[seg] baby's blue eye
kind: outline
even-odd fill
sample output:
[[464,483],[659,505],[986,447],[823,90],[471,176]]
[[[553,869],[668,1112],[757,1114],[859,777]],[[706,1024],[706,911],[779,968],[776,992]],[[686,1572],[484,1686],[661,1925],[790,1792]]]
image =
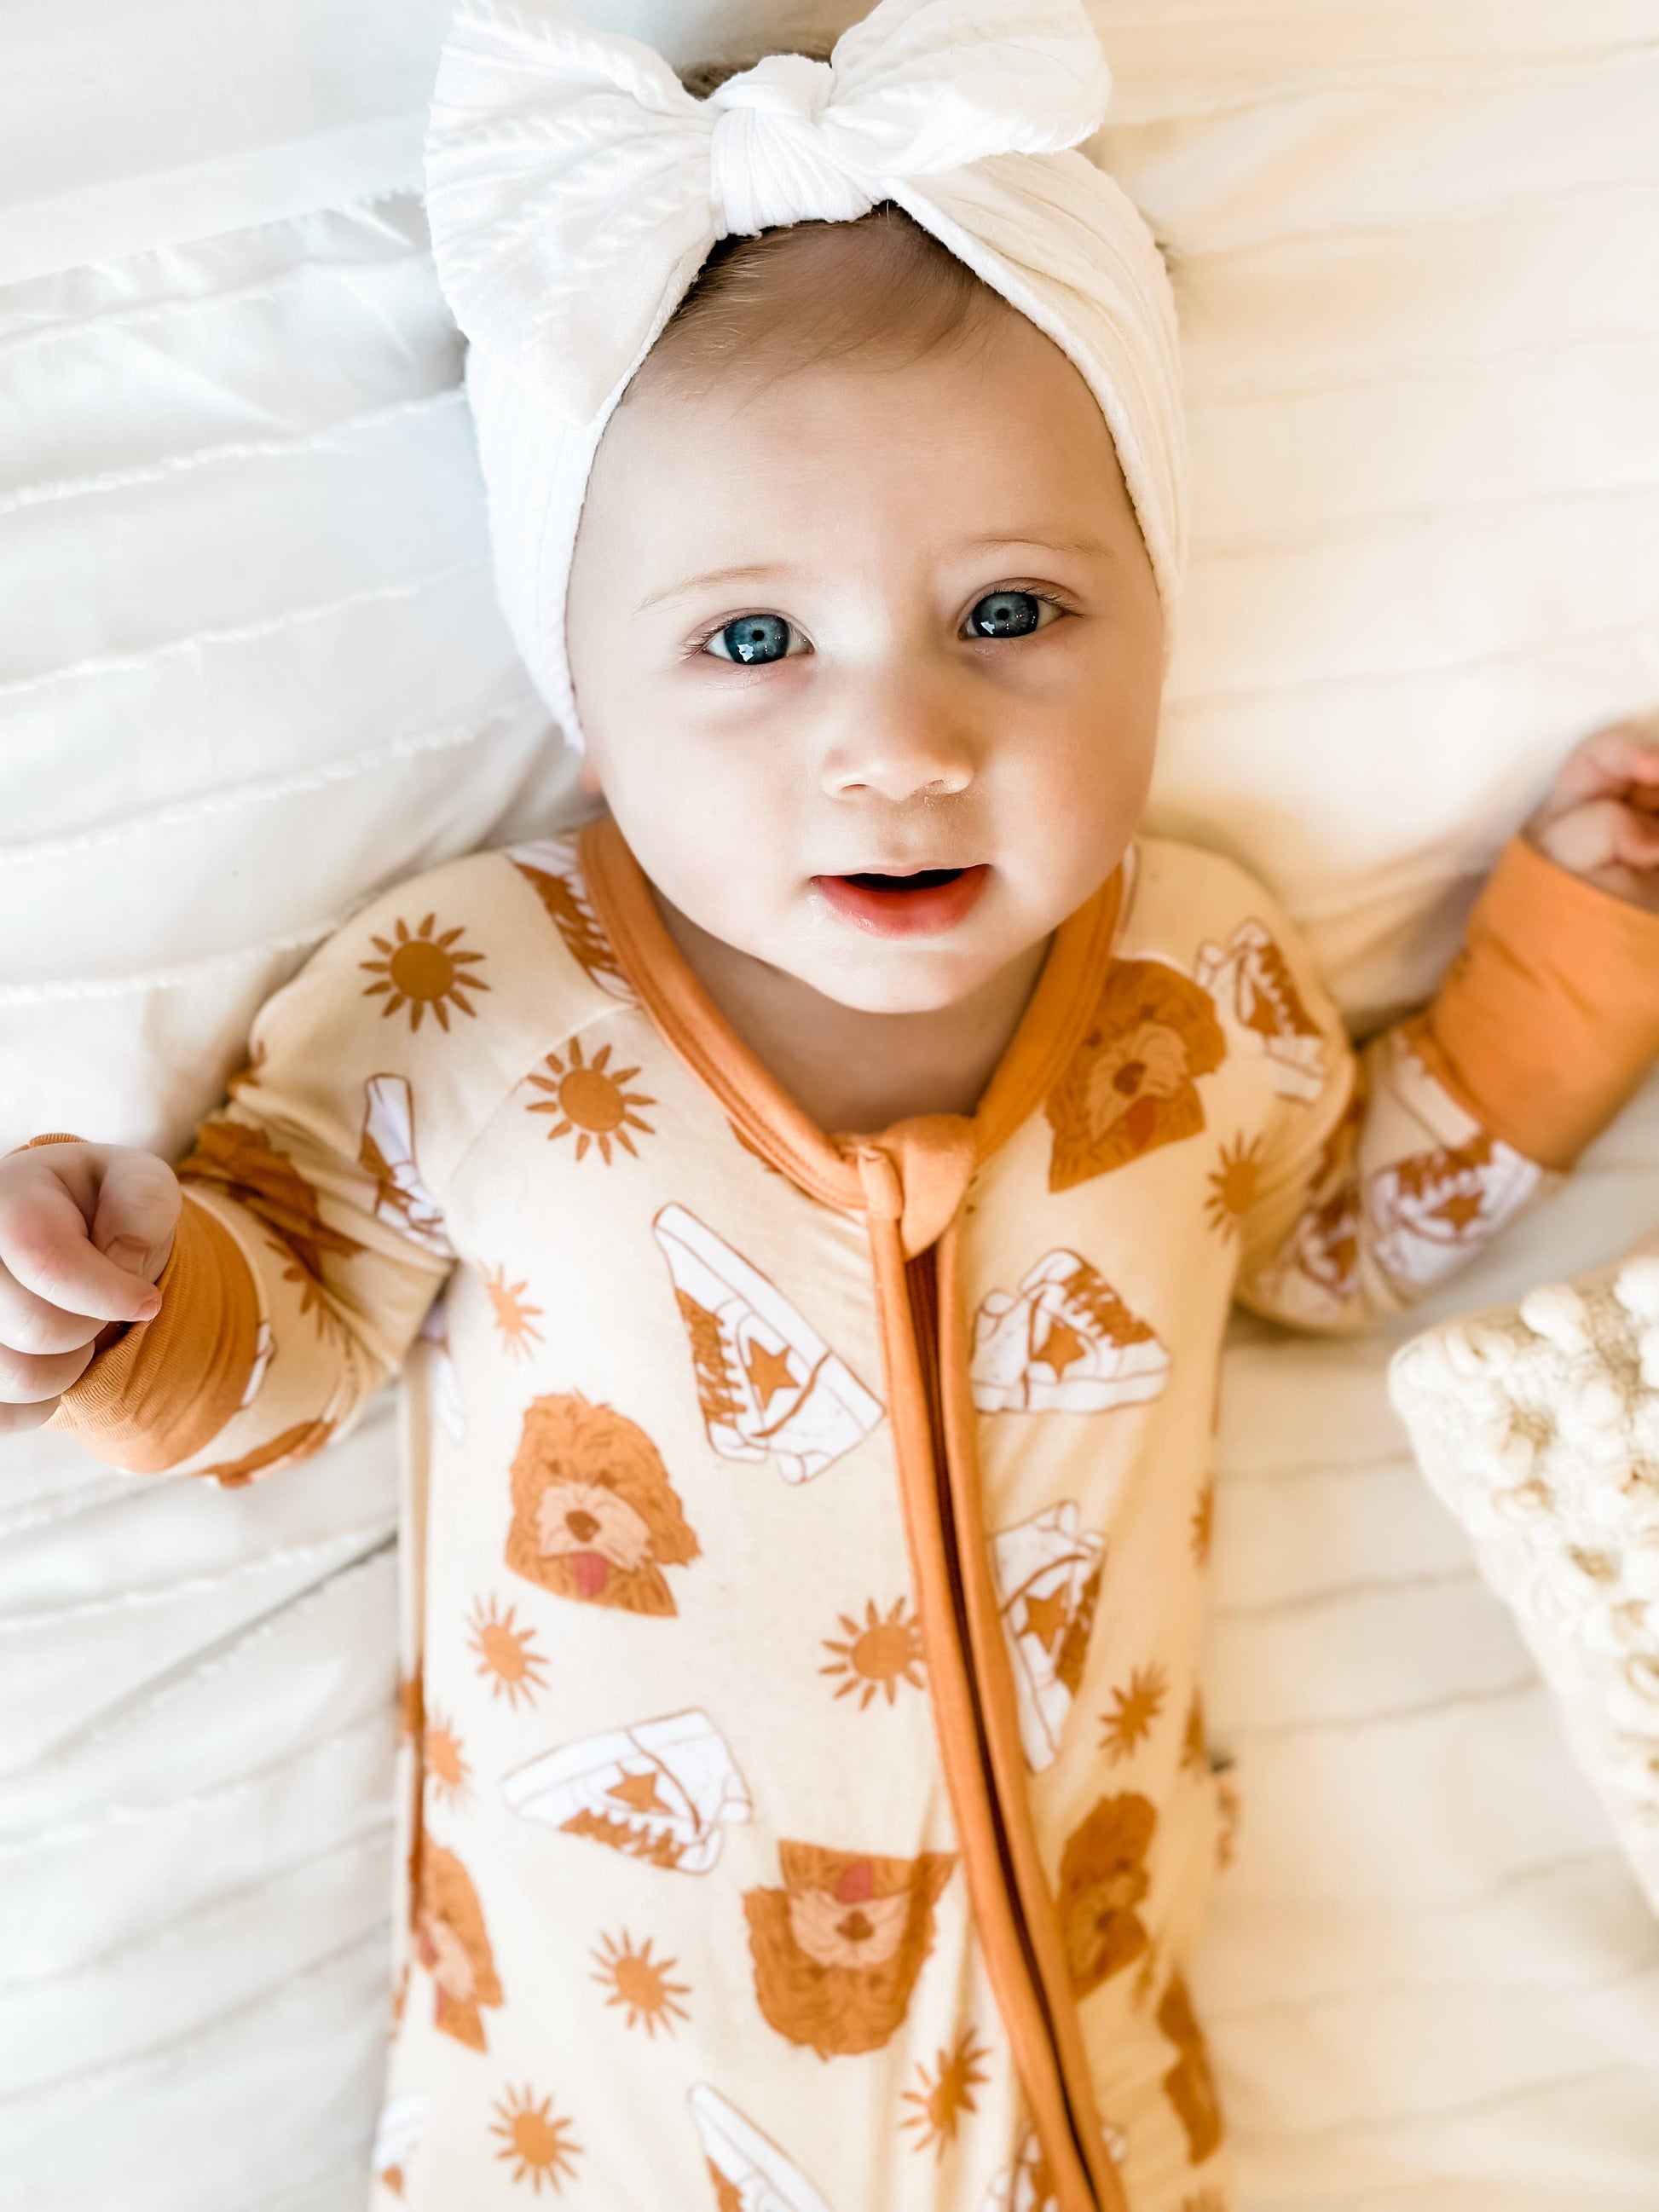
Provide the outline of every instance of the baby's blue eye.
[[751,614],[726,623],[708,642],[708,648],[717,655],[746,665],[764,665],[780,660],[788,655],[793,628],[786,619],[772,614]]
[[1043,602],[1029,592],[1006,590],[988,593],[975,605],[969,616],[967,627],[971,634],[984,637],[1002,638],[1026,635],[1040,627]]

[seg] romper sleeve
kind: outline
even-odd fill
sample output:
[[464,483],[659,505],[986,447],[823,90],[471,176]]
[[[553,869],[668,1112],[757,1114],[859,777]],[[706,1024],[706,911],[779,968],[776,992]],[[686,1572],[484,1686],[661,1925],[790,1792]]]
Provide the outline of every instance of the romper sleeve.
[[424,911],[429,894],[442,900],[450,870],[391,894],[339,932],[255,1017],[248,1067],[231,1081],[228,1103],[203,1122],[177,1170],[185,1194],[174,1247],[159,1281],[161,1310],[100,1351],[62,1401],[49,1426],[72,1433],[99,1457],[130,1471],[201,1474],[233,1485],[308,1456],[353,1424],[374,1391],[398,1369],[454,1263],[441,1193],[471,1133],[465,1070],[490,988],[484,955],[469,945],[464,896]]
[[1376,1036],[1357,1054],[1293,937],[1285,945],[1323,1048],[1324,1085],[1316,1100],[1284,1106],[1263,1153],[1252,1203],[1243,1220],[1239,1302],[1292,1327],[1343,1330],[1411,1304],[1468,1261],[1504,1225],[1560,1180],[1580,1152],[1632,1095],[1659,1054],[1659,916],[1583,881],[1518,836],[1505,848],[1471,915],[1462,945],[1429,1007]]

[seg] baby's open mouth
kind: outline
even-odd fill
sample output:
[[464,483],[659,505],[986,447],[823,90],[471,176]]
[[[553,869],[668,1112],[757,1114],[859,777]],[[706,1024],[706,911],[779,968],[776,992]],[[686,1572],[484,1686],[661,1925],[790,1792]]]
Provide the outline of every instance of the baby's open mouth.
[[870,933],[888,937],[943,935],[963,921],[977,901],[990,872],[987,863],[964,867],[936,868],[896,873],[867,871],[843,875],[813,877],[812,884],[842,918]]

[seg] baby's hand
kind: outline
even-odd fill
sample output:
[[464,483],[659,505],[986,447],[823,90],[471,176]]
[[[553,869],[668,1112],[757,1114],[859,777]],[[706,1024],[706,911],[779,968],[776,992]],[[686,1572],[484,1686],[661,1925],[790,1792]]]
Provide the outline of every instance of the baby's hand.
[[35,1146],[0,1159],[0,1435],[39,1426],[50,1418],[60,1396],[86,1368],[106,1326],[147,1321],[160,1310],[161,1297],[152,1286],[170,1255],[181,1201],[178,1182],[166,1161],[127,1146],[65,1142]]
[[1525,833],[1538,848],[1563,867],[1620,897],[1659,913],[1659,744],[1638,726],[1626,722],[1600,732],[1580,744],[1563,763],[1550,794],[1525,826]]

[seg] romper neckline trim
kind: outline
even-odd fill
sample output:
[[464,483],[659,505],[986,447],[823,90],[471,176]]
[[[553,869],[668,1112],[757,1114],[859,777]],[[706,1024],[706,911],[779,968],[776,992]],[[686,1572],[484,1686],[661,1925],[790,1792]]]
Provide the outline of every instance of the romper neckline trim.
[[905,1245],[912,1252],[929,1244],[955,1214],[971,1176],[1035,1111],[1079,1045],[1109,968],[1133,866],[1133,850],[1092,895],[1060,924],[1017,1028],[972,1116],[943,1114],[917,1116],[872,1133],[830,1135],[819,1127],[762,1063],[712,1001],[665,928],[647,879],[613,818],[607,814],[579,831],[579,854],[594,910],[631,987],[667,1042],[724,1108],[742,1140],[810,1195],[840,1210],[904,1215]]

